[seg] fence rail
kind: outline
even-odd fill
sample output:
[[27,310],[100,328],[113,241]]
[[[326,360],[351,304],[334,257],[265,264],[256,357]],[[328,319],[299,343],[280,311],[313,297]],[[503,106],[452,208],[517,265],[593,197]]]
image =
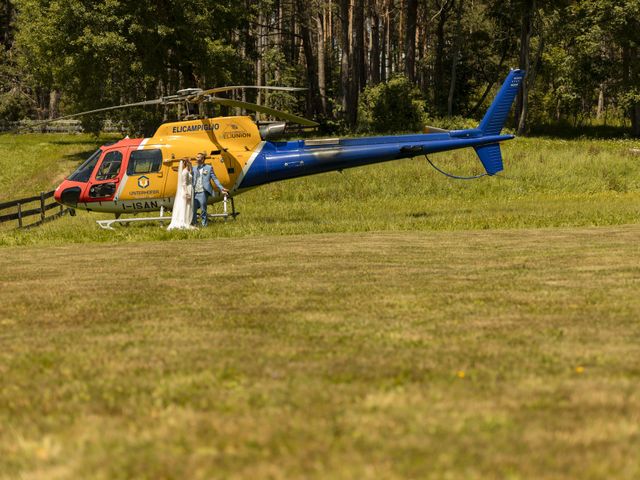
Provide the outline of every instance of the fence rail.
[[[46,202],[54,196],[54,191],[42,192],[38,195],[2,203],[0,203],[0,214],[3,210],[16,209],[15,212],[0,215],[0,224],[12,221],[17,221],[17,228],[28,228],[40,225],[48,221],[56,219],[65,214],[75,215],[75,210],[71,208],[66,208],[62,205],[54,201],[49,203]],[[40,218],[34,222],[26,223],[25,219],[39,214]],[[60,210],[52,215],[47,216],[46,212],[58,208]],[[36,205],[28,205],[34,203]]]

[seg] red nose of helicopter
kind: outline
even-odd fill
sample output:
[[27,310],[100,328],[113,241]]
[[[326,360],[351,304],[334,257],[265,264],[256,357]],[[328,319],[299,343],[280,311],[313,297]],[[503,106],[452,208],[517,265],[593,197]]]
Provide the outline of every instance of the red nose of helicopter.
[[83,185],[81,182],[77,182],[66,180],[64,180],[56,189],[54,193],[54,199],[59,203],[74,208],[76,207],[82,193]]
[[98,149],[86,160],[68,177],[58,186],[54,193],[55,200],[59,203],[75,208],[80,200],[81,196],[86,188],[91,175],[102,153],[102,149]]

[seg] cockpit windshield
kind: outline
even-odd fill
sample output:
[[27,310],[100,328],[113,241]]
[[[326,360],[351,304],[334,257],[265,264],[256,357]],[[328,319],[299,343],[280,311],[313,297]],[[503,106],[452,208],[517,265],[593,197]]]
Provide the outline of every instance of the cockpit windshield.
[[93,171],[103,150],[99,149],[95,152],[84,162],[68,177],[68,180],[80,182],[88,182]]

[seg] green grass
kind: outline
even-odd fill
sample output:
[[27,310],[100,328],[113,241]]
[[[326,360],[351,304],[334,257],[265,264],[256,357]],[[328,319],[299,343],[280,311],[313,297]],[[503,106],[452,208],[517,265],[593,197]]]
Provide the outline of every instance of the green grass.
[[[237,207],[242,213],[237,221],[192,233],[168,233],[158,226],[133,226],[113,232],[99,231],[94,219],[111,217],[81,211],[76,218],[66,218],[30,232],[0,232],[0,245],[63,244],[70,242],[158,240],[190,238],[243,237],[248,236],[367,231],[415,231],[610,225],[636,223],[640,215],[640,156],[632,152],[640,143],[629,140],[553,140],[545,138],[520,138],[504,144],[505,168],[504,176],[481,179],[469,182],[450,180],[437,173],[421,158],[393,162],[277,183],[261,187],[237,197]],[[23,136],[13,143],[0,136],[0,152],[12,149],[21,169],[10,178],[3,177],[4,197],[11,198],[54,186],[62,168],[69,173],[80,158],[75,152],[90,151],[98,145],[89,136]],[[482,171],[473,151],[458,151],[433,155],[432,160],[441,167],[459,174],[473,174]],[[35,157],[40,144],[46,153],[50,183],[45,187],[42,180],[37,188],[28,188],[33,174],[29,159]],[[0,167],[8,162],[4,154],[0,159]],[[55,164],[55,158],[68,158],[60,164]]]
[[[240,218],[193,232],[168,232],[157,225],[123,227],[114,232],[99,230],[93,214],[83,212],[27,231],[0,230],[0,478],[66,479],[169,478],[532,478],[634,479],[640,477],[640,296],[640,157],[632,152],[639,142],[527,138],[505,143],[505,176],[458,183],[438,175],[420,158],[267,185],[237,197]],[[88,136],[0,136],[0,165],[12,178],[1,177],[3,201],[49,188],[98,144]],[[480,172],[472,152],[456,152],[432,156],[437,165],[463,175]],[[28,163],[40,151],[45,169]]]
[[610,478],[635,479],[640,475],[640,296],[640,226],[559,229],[333,234],[201,240],[185,242],[143,242],[3,248],[0,258],[0,379],[0,471],[8,478],[198,478]]
[[112,134],[98,138],[88,135],[64,135],[58,134],[36,135],[18,135],[6,133],[0,136],[0,202],[31,196],[41,192],[51,190],[83,160],[96,150],[100,145],[117,139]]

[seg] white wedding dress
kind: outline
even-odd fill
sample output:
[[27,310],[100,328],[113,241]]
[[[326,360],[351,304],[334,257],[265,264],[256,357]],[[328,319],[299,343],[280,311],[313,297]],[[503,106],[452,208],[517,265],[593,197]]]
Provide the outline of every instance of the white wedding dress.
[[191,225],[193,214],[193,206],[194,198],[193,194],[192,175],[191,171],[185,167],[181,160],[178,172],[178,180],[177,189],[172,211],[172,217],[171,222],[167,229],[169,230],[176,229],[196,229]]

